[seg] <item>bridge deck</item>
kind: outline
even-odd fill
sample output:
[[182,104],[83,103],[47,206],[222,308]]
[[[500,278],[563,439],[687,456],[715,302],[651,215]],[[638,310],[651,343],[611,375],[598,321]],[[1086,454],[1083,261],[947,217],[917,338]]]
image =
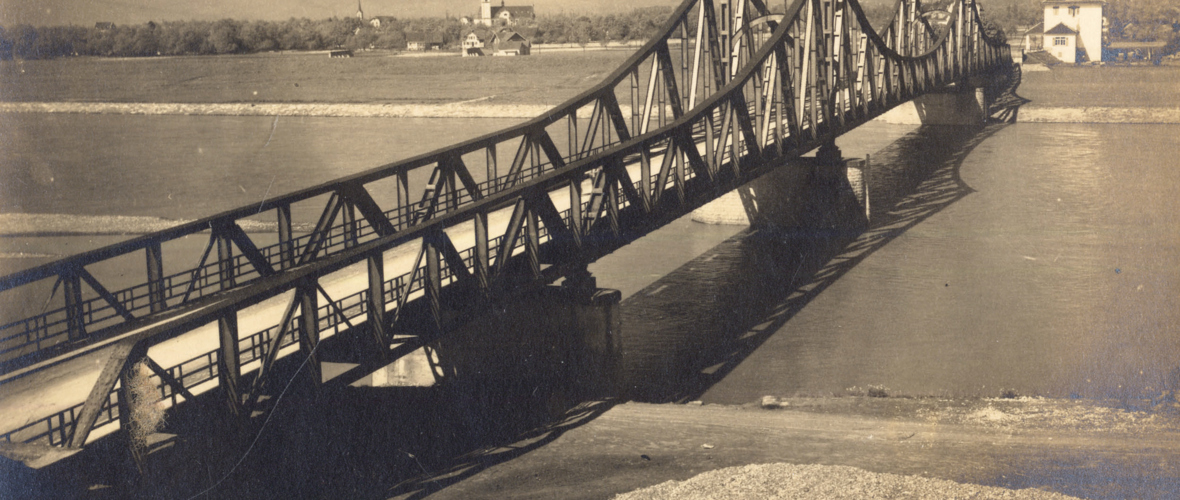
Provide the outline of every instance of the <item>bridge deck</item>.
[[[492,301],[510,303],[514,291],[585,275],[587,264],[634,239],[921,94],[1007,69],[1010,63],[1004,44],[987,40],[973,2],[955,2],[951,23],[935,28],[923,19],[916,0],[899,0],[894,21],[880,33],[870,28],[856,0],[799,0],[782,16],[772,16],[761,1],[686,0],[673,14],[663,31],[600,85],[528,123],[455,146],[116,245],[0,278],[0,290],[49,293],[57,308],[0,327],[6,372],[0,376],[0,389],[47,416],[5,432],[7,440],[78,446],[127,422],[130,402],[127,385],[142,362],[163,398],[174,403],[217,386],[231,412],[248,415],[276,382],[269,379],[277,359],[295,351],[314,363],[320,343],[343,333],[368,350],[361,367],[373,367],[444,336],[466,312]],[[146,262],[142,284],[112,292],[85,266],[130,255]],[[167,253],[169,242],[194,234],[209,234],[209,243],[198,265],[175,272]],[[261,213],[276,217],[278,244],[262,246],[243,230],[244,221]],[[84,402],[77,404],[79,393],[39,401],[36,386],[50,379],[88,385]],[[319,218],[305,222],[292,218],[310,205]],[[621,106],[619,95],[630,96],[630,106]]]

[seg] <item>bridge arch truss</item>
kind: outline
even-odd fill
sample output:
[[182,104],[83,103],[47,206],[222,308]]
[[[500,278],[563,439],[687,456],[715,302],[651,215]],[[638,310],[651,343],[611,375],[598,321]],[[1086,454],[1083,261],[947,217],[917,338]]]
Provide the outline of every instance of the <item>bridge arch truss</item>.
[[[891,21],[874,31],[857,0],[797,0],[775,14],[760,0],[684,0],[659,33],[601,83],[539,117],[507,129],[426,154],[0,278],[0,296],[38,297],[32,314],[0,326],[1,385],[101,351],[108,361],[86,400],[4,434],[7,440],[77,447],[127,422],[125,382],[134,365],[148,366],[162,398],[176,405],[216,385],[233,413],[248,414],[257,405],[276,359],[296,351],[314,362],[319,342],[331,335],[358,334],[370,348],[371,367],[431,343],[485,304],[511,302],[514,290],[585,277],[585,265],[645,233],[915,97],[1006,69],[1011,63],[1008,45],[988,38],[973,0],[952,1],[947,24],[929,24],[918,0],[897,0]],[[220,339],[218,348],[163,367],[148,355],[150,347],[204,328]],[[143,273],[124,286],[94,270],[118,261],[138,261]],[[194,235],[208,240],[195,265],[171,252],[177,240]],[[267,325],[243,333],[242,310],[269,306],[277,312]],[[349,273],[363,277],[350,288],[334,277]]]

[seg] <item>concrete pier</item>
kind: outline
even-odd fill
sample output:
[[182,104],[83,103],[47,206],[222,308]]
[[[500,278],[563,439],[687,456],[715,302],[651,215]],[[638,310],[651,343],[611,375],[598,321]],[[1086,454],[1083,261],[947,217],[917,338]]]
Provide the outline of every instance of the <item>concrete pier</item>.
[[787,230],[854,230],[865,227],[871,214],[870,200],[867,180],[870,163],[868,159],[836,159],[800,158],[741,187],[694,211],[692,215],[694,221],[715,224],[749,225]]
[[526,294],[510,303],[493,305],[488,312],[449,334],[435,346],[435,376],[458,384],[493,385],[545,386],[567,395],[603,395],[613,393],[617,387],[619,358],[621,354],[622,326],[619,312],[620,292],[616,290],[559,286],[548,286]]
[[940,92],[926,94],[896,107],[877,118],[885,123],[924,125],[982,125],[987,119],[989,106],[984,87],[976,85],[959,88],[950,88]]

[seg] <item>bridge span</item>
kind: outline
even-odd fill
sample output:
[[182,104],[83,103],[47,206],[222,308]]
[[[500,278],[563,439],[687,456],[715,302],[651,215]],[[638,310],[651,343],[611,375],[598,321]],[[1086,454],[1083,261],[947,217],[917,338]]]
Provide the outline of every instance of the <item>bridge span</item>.
[[[618,297],[597,288],[586,265],[672,220],[815,149],[821,165],[841,165],[834,138],[894,108],[925,95],[952,92],[974,101],[976,88],[1010,71],[1010,49],[1001,41],[989,39],[974,1],[953,1],[946,24],[931,24],[918,0],[897,0],[892,20],[882,29],[873,30],[857,0],[796,0],[775,15],[762,0],[684,0],[657,35],[600,84],[529,122],[454,146],[0,278],[0,298],[24,304],[20,318],[0,326],[0,396],[12,402],[39,400],[38,414],[1,422],[4,439],[40,458],[71,453],[116,430],[132,428],[135,378],[150,379],[152,398],[174,407],[212,390],[232,420],[263,411],[291,385],[276,367],[280,358],[295,358],[301,386],[321,386],[321,344],[332,338],[355,345],[355,368],[335,380],[347,383],[418,349],[437,350],[452,334],[479,328],[490,316],[526,306],[550,314],[580,333],[580,349],[597,355],[579,364],[610,365]],[[171,253],[179,239],[195,235],[208,241],[195,265]],[[127,260],[142,262],[140,276],[104,275],[102,270]],[[436,377],[451,377],[463,368],[432,354]],[[273,234],[246,231],[263,221]],[[65,388],[86,386],[77,398]]]

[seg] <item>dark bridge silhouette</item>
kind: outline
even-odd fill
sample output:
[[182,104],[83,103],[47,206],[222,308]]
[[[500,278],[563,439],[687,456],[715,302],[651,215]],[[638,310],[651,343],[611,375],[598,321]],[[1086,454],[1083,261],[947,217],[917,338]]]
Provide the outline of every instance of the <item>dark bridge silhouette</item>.
[[[572,294],[594,291],[586,265],[681,215],[802,155],[888,110],[924,94],[978,86],[1011,67],[1008,45],[986,36],[974,1],[958,0],[949,6],[945,24],[930,24],[917,0],[898,0],[893,20],[880,32],[873,30],[856,0],[796,0],[781,14],[772,14],[762,0],[684,0],[657,35],[600,84],[539,117],[512,128],[321,185],[0,278],[0,293],[33,305],[23,319],[0,326],[0,385],[24,383],[86,357],[106,360],[86,400],[3,432],[5,440],[43,447],[78,448],[130,422],[130,381],[136,366],[148,368],[160,398],[177,406],[215,388],[229,415],[247,415],[265,408],[263,393],[283,390],[278,360],[291,355],[312,386],[320,383],[320,341],[330,337],[350,339],[358,366],[348,373],[358,376],[435,342],[494,307],[509,307],[519,295],[563,280]],[[206,330],[219,339],[218,348],[187,353],[183,360],[163,363],[148,356],[148,348]],[[115,290],[113,283],[126,279],[97,271],[128,259],[145,262],[143,274]],[[197,259],[175,252],[177,240],[203,234],[209,242]],[[449,367],[435,363],[436,373],[443,376]]]

